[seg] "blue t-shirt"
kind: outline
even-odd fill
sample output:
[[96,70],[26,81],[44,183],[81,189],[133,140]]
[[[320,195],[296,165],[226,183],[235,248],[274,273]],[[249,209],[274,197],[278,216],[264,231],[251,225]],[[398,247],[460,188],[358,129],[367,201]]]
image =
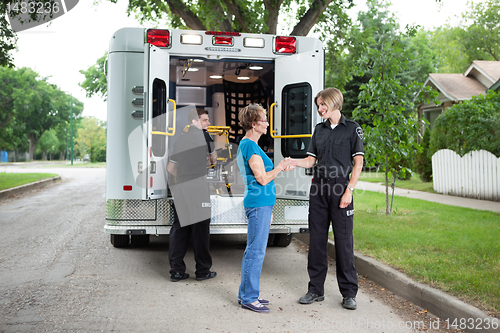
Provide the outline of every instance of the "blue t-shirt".
[[253,141],[249,139],[242,139],[239,145],[237,155],[237,162],[245,185],[244,200],[244,207],[256,207],[271,206],[275,204],[276,198],[276,190],[274,180],[265,185],[262,185],[258,183],[249,165],[250,158],[255,154],[261,156],[264,163],[265,171],[268,172],[273,169],[273,164],[271,160],[259,146]]

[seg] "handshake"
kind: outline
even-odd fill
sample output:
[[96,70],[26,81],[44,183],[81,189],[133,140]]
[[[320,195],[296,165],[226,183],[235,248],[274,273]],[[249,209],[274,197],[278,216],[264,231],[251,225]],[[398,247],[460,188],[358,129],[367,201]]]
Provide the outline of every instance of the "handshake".
[[298,161],[294,159],[288,157],[278,163],[278,167],[281,167],[283,171],[290,171],[294,169],[298,165]]

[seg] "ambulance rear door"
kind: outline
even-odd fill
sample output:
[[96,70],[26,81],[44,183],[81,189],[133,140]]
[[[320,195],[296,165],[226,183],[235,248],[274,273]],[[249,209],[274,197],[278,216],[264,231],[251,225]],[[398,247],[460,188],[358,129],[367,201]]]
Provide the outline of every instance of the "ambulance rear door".
[[147,149],[143,156],[143,172],[147,172],[146,181],[146,189],[144,199],[159,199],[167,197],[167,183],[168,143],[168,139],[175,134],[175,103],[169,102],[169,70],[170,56],[167,50],[149,44],[145,44],[144,95],[144,107],[145,111],[144,120],[144,134],[147,144]]
[[[284,157],[301,158],[305,157],[314,127],[319,121],[314,103],[314,97],[324,86],[324,53],[322,49],[277,58],[275,62],[275,105],[271,107],[270,118],[271,134],[274,140],[274,162],[276,166]],[[281,173],[275,180],[278,198],[291,199],[308,199],[311,180],[311,171],[301,168],[296,168],[295,170]]]

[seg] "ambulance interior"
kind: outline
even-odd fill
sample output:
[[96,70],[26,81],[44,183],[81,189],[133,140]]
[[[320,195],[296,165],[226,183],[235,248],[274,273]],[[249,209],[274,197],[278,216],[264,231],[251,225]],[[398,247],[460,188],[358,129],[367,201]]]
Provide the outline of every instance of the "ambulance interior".
[[[194,106],[208,110],[211,126],[225,126],[229,128],[224,135],[212,135],[218,155],[221,159],[230,155],[228,161],[236,157],[237,145],[245,133],[238,123],[238,111],[250,103],[260,103],[267,111],[267,118],[271,119],[270,108],[275,99],[275,68],[274,61],[255,61],[236,59],[213,60],[209,59],[178,57],[171,55],[170,62],[169,92],[168,97],[176,101],[176,134],[168,139],[169,152],[175,141],[187,124],[187,114]],[[281,115],[274,115],[274,129],[279,129],[281,134],[297,134],[310,133],[311,125],[311,86],[307,83],[285,86],[282,91],[278,92],[282,98]],[[281,142],[281,157],[305,157],[305,153],[309,143],[310,138],[283,138]],[[275,146],[275,141],[270,134],[272,128],[268,127],[267,134],[260,137],[259,145],[274,162]],[[239,183],[236,178],[225,181]],[[168,119],[172,119],[171,111]]]

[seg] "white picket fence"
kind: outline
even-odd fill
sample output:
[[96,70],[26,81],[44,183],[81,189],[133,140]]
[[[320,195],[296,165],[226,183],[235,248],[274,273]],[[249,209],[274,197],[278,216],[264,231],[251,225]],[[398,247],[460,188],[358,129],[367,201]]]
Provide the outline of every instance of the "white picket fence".
[[432,157],[433,185],[436,192],[445,194],[489,200],[500,201],[500,158],[485,150],[475,151],[470,152],[462,157],[453,151],[448,149],[444,149],[436,152]]

